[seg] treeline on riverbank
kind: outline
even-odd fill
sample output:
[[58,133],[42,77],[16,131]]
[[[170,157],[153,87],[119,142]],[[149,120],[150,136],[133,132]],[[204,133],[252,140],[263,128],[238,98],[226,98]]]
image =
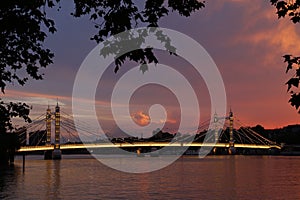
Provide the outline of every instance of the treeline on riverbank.
[[265,129],[263,126],[259,125],[255,126],[250,128],[264,137],[269,139],[277,143],[278,144],[283,144],[281,143],[288,144],[300,144],[300,125],[296,124],[297,125],[289,125],[282,128],[270,129]]

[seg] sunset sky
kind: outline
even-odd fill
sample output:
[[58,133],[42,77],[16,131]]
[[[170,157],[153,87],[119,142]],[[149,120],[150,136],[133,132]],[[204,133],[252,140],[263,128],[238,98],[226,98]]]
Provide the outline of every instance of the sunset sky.
[[[300,26],[292,24],[288,19],[277,20],[275,8],[270,5],[269,1],[255,0],[206,0],[206,7],[188,18],[181,17],[172,13],[160,22],[160,26],[181,32],[189,36],[202,45],[214,60],[221,73],[225,86],[227,98],[227,109],[232,108],[236,117],[245,124],[251,126],[260,124],[267,128],[278,128],[290,124],[298,124],[300,115],[288,103],[289,96],[286,91],[285,83],[292,74],[285,74],[285,66],[282,55],[287,54],[300,55]],[[86,18],[75,19],[69,14],[72,10],[72,3],[63,1],[62,8],[59,12],[51,11],[50,15],[55,19],[58,32],[48,38],[45,45],[55,53],[54,63],[43,71],[45,75],[43,81],[30,81],[26,86],[22,87],[15,85],[8,87],[4,98],[23,101],[33,105],[32,116],[39,115],[46,110],[48,103],[54,107],[57,97],[63,110],[71,114],[73,84],[78,69],[89,52],[97,45],[89,39],[96,31],[92,23]],[[138,94],[139,98],[131,101],[132,118],[143,126],[149,122],[148,111],[144,108],[149,108],[150,104],[161,104],[166,106],[168,117],[166,126],[176,127],[178,117],[177,102],[168,90],[161,90],[152,85],[152,92],[147,92],[141,88]],[[110,100],[106,94],[111,89],[109,84],[119,79],[126,71],[126,65],[116,76],[113,72],[113,68],[107,72],[102,85],[98,86],[96,101],[97,115],[104,125],[107,132],[115,132],[114,128],[110,125],[111,117],[109,110]],[[204,82],[200,80],[199,85],[195,87],[201,110],[201,121],[209,118],[210,104]],[[193,71],[184,70],[184,66],[189,64],[177,58],[169,57],[162,52],[158,57],[168,65],[178,67],[193,79]],[[156,123],[160,123],[159,118]]]

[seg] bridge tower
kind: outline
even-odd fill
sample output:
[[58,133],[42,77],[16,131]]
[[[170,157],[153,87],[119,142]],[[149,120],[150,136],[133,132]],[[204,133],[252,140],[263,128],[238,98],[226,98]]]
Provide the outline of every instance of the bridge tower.
[[[51,110],[49,104],[48,107],[46,111],[46,145],[51,145],[51,127],[52,115]],[[51,160],[52,158],[52,151],[50,150],[48,150],[44,152],[44,159],[47,160]]]
[[61,159],[60,141],[60,108],[58,104],[58,101],[57,104],[55,108],[55,138],[54,149],[52,155],[52,159]]
[[46,111],[46,135],[47,133],[46,141],[46,145],[50,145],[51,143],[51,110],[48,104],[48,109]]
[[229,132],[230,136],[229,145],[229,154],[235,154],[234,140],[233,133],[233,127],[234,119],[232,110],[230,109],[229,115],[228,120],[229,118]]
[[[215,125],[214,130],[214,142],[216,145],[219,141],[219,131],[218,124],[219,118],[216,112],[215,111],[214,118],[214,127]],[[216,147],[213,148],[213,153],[216,154],[217,154],[218,148]]]

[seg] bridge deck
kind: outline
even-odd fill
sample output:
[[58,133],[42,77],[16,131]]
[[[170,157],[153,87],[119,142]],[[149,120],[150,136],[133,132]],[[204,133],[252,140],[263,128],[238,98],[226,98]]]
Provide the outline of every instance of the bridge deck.
[[[179,143],[157,142],[153,142],[149,143],[117,143],[113,144],[111,143],[79,144],[62,144],[60,145],[60,149],[64,150],[65,149],[77,149],[104,148],[118,148],[123,147],[121,148],[140,147],[181,147],[179,146],[188,147],[220,147],[227,148],[229,147],[229,143],[216,143],[218,144],[210,143]],[[45,146],[24,146],[19,149],[18,152],[26,152],[41,151],[52,150],[54,149],[54,145],[47,145]],[[234,144],[234,147],[239,148],[265,149],[275,148],[280,149],[281,149],[281,147],[277,145],[266,145],[246,144]]]

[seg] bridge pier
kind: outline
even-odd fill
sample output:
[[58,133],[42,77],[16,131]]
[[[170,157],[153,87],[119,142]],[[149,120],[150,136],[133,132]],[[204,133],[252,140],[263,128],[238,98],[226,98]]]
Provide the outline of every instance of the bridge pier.
[[228,154],[231,155],[235,155],[236,153],[236,148],[234,146],[230,146],[228,149]]
[[60,160],[62,158],[62,154],[60,149],[54,149],[52,153],[52,160]]
[[52,150],[48,150],[44,151],[44,160],[60,160],[62,157],[62,153],[60,149],[56,149]]

